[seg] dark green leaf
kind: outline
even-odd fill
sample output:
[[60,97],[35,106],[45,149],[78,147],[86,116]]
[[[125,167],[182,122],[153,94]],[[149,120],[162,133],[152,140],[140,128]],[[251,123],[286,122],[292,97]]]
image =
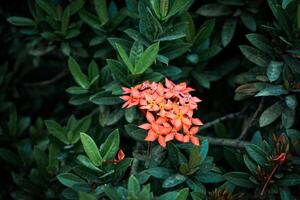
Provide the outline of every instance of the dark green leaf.
[[128,135],[137,141],[145,142],[144,141],[144,140],[146,136],[146,132],[145,130],[140,128],[133,124],[127,124],[129,125],[125,125],[125,129]]
[[284,179],[279,180],[278,183],[279,186],[288,187],[298,185],[300,184],[300,175],[298,174],[290,174],[286,175],[282,178]]
[[252,31],[256,31],[256,24],[255,20],[252,15],[251,15],[246,12],[242,12],[242,14],[240,16],[243,23],[248,29]]
[[98,16],[102,24],[104,24],[109,20],[108,16],[107,7],[106,0],[94,0],[95,8]]
[[283,64],[282,62],[275,61],[271,61],[268,66],[267,71],[267,75],[270,81],[273,82],[277,80],[280,76],[281,72],[282,72]]
[[251,34],[247,34],[246,36],[250,43],[258,49],[268,54],[268,55],[272,55],[272,49],[271,42],[264,36],[260,34],[252,33]]
[[172,175],[166,179],[164,181],[162,187],[165,188],[170,188],[175,187],[175,186],[180,184],[186,181],[187,179],[187,177],[180,174],[176,174]]
[[101,145],[100,150],[101,155],[103,160],[113,160],[119,149],[120,138],[118,129],[117,129],[112,132],[111,132],[103,144]]
[[81,141],[83,145],[84,150],[89,158],[92,162],[94,165],[99,166],[103,161],[102,157],[101,156],[98,148],[93,139],[88,135],[84,133],[80,133]]
[[224,47],[228,45],[232,39],[234,35],[236,27],[237,21],[235,18],[230,18],[225,21],[223,25],[221,34],[222,44]]
[[279,96],[283,94],[287,94],[288,92],[287,90],[282,87],[284,86],[278,85],[272,85],[268,86],[259,91],[255,96],[257,97],[264,96]]
[[29,18],[16,16],[11,17],[7,18],[7,21],[12,24],[16,26],[34,26],[36,25],[35,21]]
[[67,139],[65,130],[56,122],[52,120],[47,120],[46,119],[45,124],[47,128],[49,133],[58,139],[62,142],[66,144],[68,144],[68,140]]
[[77,176],[73,174],[69,173],[62,173],[58,175],[57,178],[62,184],[68,187],[74,187],[74,185],[82,183],[84,183],[84,180]]
[[153,44],[146,49],[140,57],[135,66],[135,73],[137,74],[141,74],[147,70],[152,64],[155,60],[159,50],[159,43],[154,43],[156,44]]
[[91,101],[96,104],[99,105],[112,105],[119,104],[123,102],[123,100],[116,96],[117,97],[102,97],[104,96],[100,93],[101,94],[97,94],[90,97],[90,101]]
[[225,5],[215,3],[211,3],[209,4],[205,4],[199,8],[196,12],[197,14],[208,17],[215,17],[229,15],[233,12],[232,11],[230,7]]
[[69,57],[68,63],[69,69],[74,79],[77,83],[79,85],[83,88],[87,89],[89,86],[89,82],[87,76],[84,74],[82,72],[79,65],[78,64],[72,57]]
[[267,67],[269,63],[269,59],[270,60],[268,56],[262,52],[252,47],[245,45],[241,45],[239,46],[241,51],[248,60],[258,65],[259,66],[263,67]]
[[228,181],[238,186],[248,188],[254,188],[257,186],[248,179],[250,178],[249,174],[242,172],[228,172],[230,173],[226,173],[224,176]]
[[254,144],[249,144],[245,145],[245,148],[249,156],[257,163],[261,166],[262,166],[266,165],[268,154],[262,149],[258,146]]
[[266,126],[270,124],[278,118],[281,114],[283,109],[281,103],[279,102],[277,102],[265,110],[261,115],[259,119],[260,128]]

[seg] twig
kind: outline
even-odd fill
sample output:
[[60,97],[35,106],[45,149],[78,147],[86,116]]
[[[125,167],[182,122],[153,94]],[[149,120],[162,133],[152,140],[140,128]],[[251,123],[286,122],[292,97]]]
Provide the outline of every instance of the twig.
[[27,83],[23,83],[24,86],[31,87],[37,87],[46,86],[52,84],[56,82],[62,78],[66,75],[68,71],[66,70],[63,71],[54,77],[48,80],[43,81],[39,82]]
[[212,121],[204,124],[205,125],[201,126],[201,130],[203,130],[211,127],[214,126],[214,125],[226,120],[232,119],[238,117],[240,117],[243,111],[244,110],[234,113],[231,113],[227,115],[223,116]]
[[248,142],[237,139],[218,138],[208,137],[209,136],[200,137],[203,139],[208,139],[208,141],[210,145],[221,146],[227,146],[237,148],[244,148],[245,144],[248,144]]
[[239,137],[236,139],[241,140],[245,138],[246,138],[247,134],[248,134],[249,130],[254,124],[258,116],[261,112],[264,106],[264,98],[262,98],[259,105],[257,109],[253,115],[250,121],[247,125],[243,130]]

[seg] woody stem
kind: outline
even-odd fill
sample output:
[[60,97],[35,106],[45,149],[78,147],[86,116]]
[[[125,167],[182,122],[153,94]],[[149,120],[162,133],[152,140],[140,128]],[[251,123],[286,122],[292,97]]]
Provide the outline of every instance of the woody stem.
[[264,193],[272,177],[276,171],[280,164],[278,163],[273,169],[270,175],[269,175],[267,180],[263,187],[263,188],[260,195],[263,196]]
[[238,139],[233,139],[221,138],[217,138],[206,136],[203,137],[200,138],[203,139],[207,139],[210,145],[221,146],[225,146],[237,148],[244,148],[245,145],[249,143],[247,141],[243,141]]

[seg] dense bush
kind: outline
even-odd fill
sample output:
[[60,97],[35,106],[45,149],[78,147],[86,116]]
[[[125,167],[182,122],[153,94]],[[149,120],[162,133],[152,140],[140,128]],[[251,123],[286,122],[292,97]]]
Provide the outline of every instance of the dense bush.
[[4,2],[0,9],[1,21],[0,30],[2,47],[0,69],[0,158],[1,162],[0,199],[57,199],[168,200],[198,200],[279,199],[283,200],[300,199],[300,130],[298,101],[300,89],[300,2],[296,0],[212,0],[208,1],[178,0],[30,0]]

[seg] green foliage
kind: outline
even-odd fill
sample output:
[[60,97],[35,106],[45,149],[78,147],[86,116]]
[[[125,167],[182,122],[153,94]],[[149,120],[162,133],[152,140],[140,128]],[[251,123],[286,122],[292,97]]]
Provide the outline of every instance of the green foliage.
[[[110,0],[35,0],[31,1],[4,2],[0,14],[4,21],[0,24],[1,45],[8,48],[0,52],[0,158],[1,164],[0,199],[68,199],[90,200],[101,199],[124,200],[147,200],[278,199],[300,199],[298,190],[300,183],[300,129],[298,105],[300,86],[300,3],[295,0],[274,0],[262,1],[228,0],[197,1],[187,0],[128,0],[124,1]],[[188,86],[194,88],[193,95],[203,100],[194,116],[201,116],[205,124],[197,135],[201,141],[199,147],[188,143],[168,142],[166,149],[161,147],[157,143],[144,141],[148,131],[137,127],[145,122],[145,114],[135,107],[122,109],[122,87],[132,87],[145,81],[164,82],[166,77],[176,83],[186,82]]]

